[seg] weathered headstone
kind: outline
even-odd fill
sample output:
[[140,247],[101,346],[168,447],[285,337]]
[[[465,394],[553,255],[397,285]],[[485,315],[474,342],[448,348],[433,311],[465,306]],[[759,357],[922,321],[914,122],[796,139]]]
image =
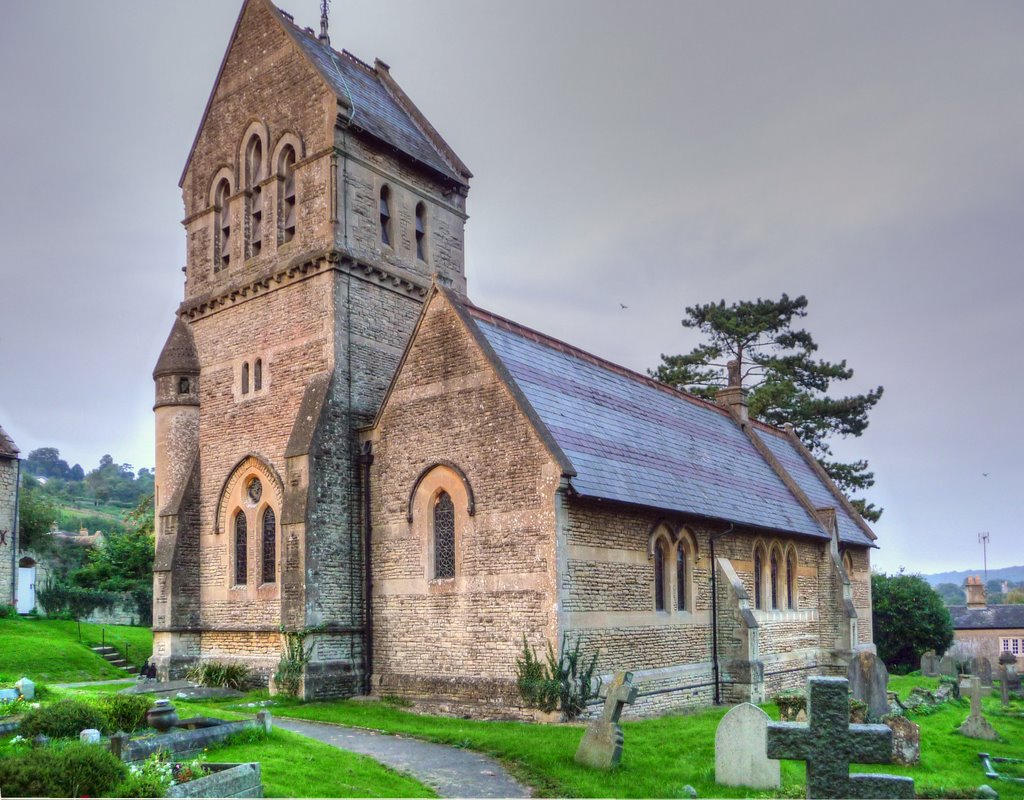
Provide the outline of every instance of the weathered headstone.
[[935,677],[938,673],[938,664],[939,660],[934,650],[928,650],[921,656],[920,667],[921,675],[929,677]]
[[906,709],[913,710],[923,706],[929,706],[933,705],[937,702],[934,693],[922,687],[915,686],[908,695],[907,699],[903,704]]
[[10,702],[19,699],[19,693],[17,689],[0,689],[0,702]]
[[993,684],[992,682],[993,674],[992,665],[988,658],[982,655],[975,658],[972,667],[972,674],[978,676],[981,680],[981,684],[983,688],[992,688]]
[[715,781],[719,784],[729,786],[743,786],[764,789],[778,788],[781,784],[780,762],[766,757],[767,728],[770,718],[765,712],[755,705],[743,702],[727,712],[718,725],[715,738]]
[[957,699],[959,696],[959,688],[957,682],[942,680],[935,692],[935,698],[937,702],[945,702],[951,699]]
[[35,696],[35,683],[25,676],[15,683],[15,687],[20,693],[22,698],[27,701],[33,700]]
[[887,690],[889,675],[884,663],[871,651],[861,651],[854,656],[848,668],[848,675],[850,690],[853,697],[867,705],[870,720],[877,721],[890,712]]
[[979,677],[975,676],[971,678],[971,713],[960,727],[959,732],[963,735],[973,739],[998,740],[998,735],[991,725],[983,715],[981,705],[981,685]]
[[844,678],[812,677],[809,681],[809,721],[807,725],[796,723],[770,723],[768,727],[767,754],[768,758],[802,760],[806,762],[806,789],[808,798],[914,798],[914,779],[896,776],[867,774],[849,775],[849,763],[890,763],[892,758],[892,731],[884,724],[849,724],[849,682]]
[[890,716],[885,719],[885,724],[893,731],[892,754],[893,763],[901,765],[913,765],[920,762],[920,726],[903,716]]
[[601,769],[611,769],[618,765],[621,759],[623,747],[623,734],[618,722],[624,705],[634,703],[637,695],[637,688],[632,685],[632,672],[617,673],[609,685],[601,718],[590,723],[575,755],[575,760],[579,763]]
[[263,729],[265,733],[269,734],[272,730],[272,713],[268,710],[264,709],[256,713],[256,719]]
[[119,732],[109,737],[109,743],[110,751],[115,758],[122,760],[125,751],[130,741],[130,737],[128,733]]
[[100,731],[96,729],[85,729],[81,731],[79,736],[80,742],[87,744],[96,744],[100,742],[101,736]]
[[1000,656],[999,660],[1001,681],[1005,682],[1009,691],[1021,691],[1021,679],[1016,669],[1016,657],[1010,652],[1004,651]]
[[945,654],[939,662],[938,669],[939,674],[949,677],[958,677],[959,672],[957,662],[951,654]]

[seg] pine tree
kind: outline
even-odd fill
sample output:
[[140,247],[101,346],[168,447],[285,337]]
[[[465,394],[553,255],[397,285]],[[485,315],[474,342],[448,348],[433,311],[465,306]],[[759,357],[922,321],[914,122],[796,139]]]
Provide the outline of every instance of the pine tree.
[[[841,489],[848,494],[866,490],[874,484],[874,476],[865,460],[846,463],[833,460],[830,444],[834,437],[861,436],[868,424],[868,414],[884,394],[882,386],[863,394],[835,398],[827,394],[833,383],[849,380],[854,374],[845,361],[831,362],[813,358],[818,347],[808,331],[794,328],[795,320],[806,316],[808,301],[803,295],[791,300],[785,293],[777,300],[740,301],[727,306],[725,301],[688,307],[682,325],[701,332],[706,340],[685,355],[661,355],[662,363],[650,374],[662,382],[710,399],[725,385],[743,385],[748,391],[750,414],[775,426],[792,422],[800,438]],[[862,499],[854,499],[854,503],[866,519],[877,522],[882,510]]]

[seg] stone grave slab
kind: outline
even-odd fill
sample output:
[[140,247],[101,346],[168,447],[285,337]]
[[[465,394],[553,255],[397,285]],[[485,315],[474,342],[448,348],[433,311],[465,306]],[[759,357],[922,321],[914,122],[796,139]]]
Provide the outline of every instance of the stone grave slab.
[[101,739],[100,731],[96,729],[85,729],[81,731],[79,736],[80,742],[88,744],[98,744]]
[[848,668],[848,675],[850,690],[853,697],[867,705],[870,720],[877,721],[889,713],[888,685],[889,675],[884,663],[871,651],[860,651],[853,658]]
[[921,657],[920,666],[920,670],[923,676],[934,677],[938,675],[938,664],[939,660],[934,650],[927,650]]
[[920,726],[903,716],[891,716],[886,718],[884,722],[893,731],[892,759],[893,763],[906,766],[920,763]]
[[849,681],[843,678],[813,677],[809,679],[808,724],[773,722],[768,724],[767,754],[768,758],[801,760],[806,762],[806,797],[811,798],[914,798],[914,779],[897,776],[868,774],[849,775],[850,763],[890,763],[892,758],[892,731],[884,724],[850,724],[849,719]]
[[974,675],[971,679],[971,713],[960,727],[959,732],[963,735],[973,739],[998,740],[998,734],[983,715],[981,705],[981,698],[982,694],[980,678]]
[[632,672],[619,672],[609,684],[601,718],[590,723],[575,755],[576,762],[600,769],[611,769],[618,765],[622,757],[624,738],[621,728],[618,722],[624,705],[635,702],[638,689],[632,685]]
[[954,659],[952,655],[946,654],[940,659],[938,669],[939,674],[949,677],[958,677],[959,672],[956,660]]
[[0,702],[10,702],[18,699],[20,695],[17,689],[0,689]]
[[780,761],[766,757],[767,729],[770,718],[761,708],[749,703],[743,703],[734,707],[724,715],[716,731],[715,742],[715,781],[719,784],[729,786],[743,786],[762,789],[778,788],[781,784]]

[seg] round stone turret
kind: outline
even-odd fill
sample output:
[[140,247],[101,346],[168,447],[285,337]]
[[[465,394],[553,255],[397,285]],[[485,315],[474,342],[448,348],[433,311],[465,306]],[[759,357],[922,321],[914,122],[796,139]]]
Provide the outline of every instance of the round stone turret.
[[198,357],[191,331],[186,323],[178,318],[174,324],[159,358],[153,373],[155,384],[155,409],[171,405],[199,405],[198,383],[200,370]]

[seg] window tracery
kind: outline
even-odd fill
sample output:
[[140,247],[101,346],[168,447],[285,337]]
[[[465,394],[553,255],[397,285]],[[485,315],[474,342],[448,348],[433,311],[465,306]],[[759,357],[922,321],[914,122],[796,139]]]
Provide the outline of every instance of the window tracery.
[[262,583],[274,583],[276,579],[276,515],[272,507],[267,507],[264,511],[262,517]]
[[247,528],[247,520],[244,511],[238,510],[235,515],[234,522],[235,551],[234,578],[235,585],[243,585],[247,583],[247,547],[248,543]]
[[453,578],[455,574],[455,512],[454,505],[450,496],[447,492],[442,491],[438,496],[434,505],[433,523],[434,533],[434,577],[440,579]]

